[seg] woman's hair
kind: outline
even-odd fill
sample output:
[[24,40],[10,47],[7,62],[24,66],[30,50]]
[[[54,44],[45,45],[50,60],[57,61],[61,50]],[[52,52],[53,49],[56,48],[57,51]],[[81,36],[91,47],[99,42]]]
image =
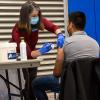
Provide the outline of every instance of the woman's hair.
[[32,30],[29,17],[30,13],[32,13],[32,11],[36,10],[40,13],[38,13],[39,18],[39,22],[35,25],[33,26],[41,30],[45,29],[44,28],[44,26],[42,22],[41,23],[42,17],[40,7],[34,2],[30,0],[28,1],[22,5],[22,7],[20,11],[20,18],[18,23],[18,27],[20,31],[26,31],[27,33],[31,33],[31,29]]

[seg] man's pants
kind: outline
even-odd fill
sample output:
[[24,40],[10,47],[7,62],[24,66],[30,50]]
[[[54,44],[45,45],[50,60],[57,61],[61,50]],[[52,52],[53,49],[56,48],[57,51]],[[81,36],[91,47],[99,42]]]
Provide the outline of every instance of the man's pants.
[[60,90],[59,79],[52,75],[47,75],[49,76],[43,76],[35,78],[32,82],[33,87],[35,96],[36,96],[37,100],[48,100],[48,98],[45,91],[49,91],[50,90],[52,92],[59,92]]

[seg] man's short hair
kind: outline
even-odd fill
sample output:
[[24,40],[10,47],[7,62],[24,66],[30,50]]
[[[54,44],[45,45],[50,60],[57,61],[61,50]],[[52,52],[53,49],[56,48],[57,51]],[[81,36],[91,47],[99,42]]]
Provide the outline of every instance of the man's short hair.
[[83,30],[84,30],[86,22],[86,17],[84,13],[79,11],[75,12],[71,12],[73,13],[69,14],[69,24],[71,22],[75,25],[76,29]]

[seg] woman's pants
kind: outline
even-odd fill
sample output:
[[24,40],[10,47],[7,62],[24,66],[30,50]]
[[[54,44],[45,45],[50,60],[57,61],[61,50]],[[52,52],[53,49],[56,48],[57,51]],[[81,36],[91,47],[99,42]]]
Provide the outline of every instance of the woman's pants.
[[22,69],[25,81],[25,87],[23,91],[24,99],[27,100],[36,100],[34,94],[34,90],[32,88],[32,80],[34,80],[36,78],[37,74],[37,68],[36,67],[34,68]]

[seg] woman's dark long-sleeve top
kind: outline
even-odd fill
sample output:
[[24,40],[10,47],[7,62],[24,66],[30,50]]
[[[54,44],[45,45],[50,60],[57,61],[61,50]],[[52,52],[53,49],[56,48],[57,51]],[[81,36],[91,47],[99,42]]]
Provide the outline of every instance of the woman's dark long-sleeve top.
[[[12,32],[12,37],[10,41],[11,42],[16,42],[17,44],[17,50],[18,54],[20,51],[19,51],[20,37],[24,37],[26,43],[27,49],[27,53],[28,59],[32,59],[31,55],[31,51],[36,49],[35,48],[35,47],[37,43],[38,39],[38,34],[39,30],[37,30],[33,32],[32,32],[29,34],[28,34],[24,32],[20,33],[18,29],[18,27],[19,26],[15,25]],[[53,33],[55,33],[56,30],[60,28],[56,25],[55,25],[50,21],[45,18],[42,18],[42,23],[44,24],[44,28],[49,31]]]

